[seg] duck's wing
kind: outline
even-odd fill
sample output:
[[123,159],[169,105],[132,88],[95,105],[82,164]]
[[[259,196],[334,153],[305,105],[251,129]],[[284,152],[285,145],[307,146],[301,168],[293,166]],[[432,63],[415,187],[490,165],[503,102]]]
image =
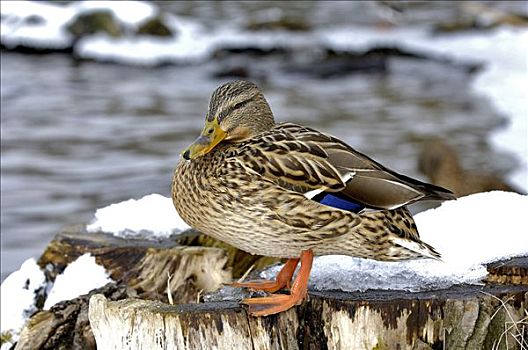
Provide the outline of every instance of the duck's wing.
[[343,201],[374,209],[394,209],[424,199],[444,200],[455,198],[451,192],[443,188],[425,183],[397,173],[385,167],[336,138],[309,128],[290,123],[278,125],[268,132],[262,134],[243,145],[239,154],[242,164],[253,171],[287,189],[302,193],[308,197],[319,201],[326,200],[330,206]]

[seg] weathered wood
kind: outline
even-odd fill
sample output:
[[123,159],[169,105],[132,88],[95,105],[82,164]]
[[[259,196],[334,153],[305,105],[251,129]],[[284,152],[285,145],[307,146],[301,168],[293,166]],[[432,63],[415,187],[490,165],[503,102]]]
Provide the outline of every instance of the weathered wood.
[[39,265],[45,267],[49,275],[49,280],[54,280],[55,276],[64,270],[67,265],[86,252],[95,256],[97,263],[105,267],[112,279],[136,290],[141,298],[168,301],[166,290],[170,274],[170,289],[175,303],[188,303],[196,300],[201,291],[209,292],[217,289],[227,282],[232,280],[231,268],[227,264],[227,254],[220,248],[196,246],[192,247],[182,246],[173,240],[156,241],[141,239],[124,239],[101,233],[87,233],[76,227],[58,234],[48,246],[39,260]]
[[83,226],[78,225],[69,228],[55,236],[39,259],[38,264],[45,269],[48,278],[51,282],[70,263],[86,252],[95,256],[97,263],[105,267],[112,279],[136,289],[141,298],[153,299],[167,301],[166,289],[169,274],[171,275],[170,286],[176,303],[186,303],[196,300],[201,292],[207,292],[217,289],[234,278],[238,278],[252,266],[262,268],[280,260],[278,259],[252,255],[221,242],[192,231],[165,240],[137,239],[126,239],[103,233],[87,233]]
[[524,331],[521,324],[525,316],[528,299],[528,286],[502,286],[498,285],[485,287],[461,286],[441,291],[417,293],[408,293],[396,291],[376,291],[348,293],[336,292],[312,292],[308,301],[296,308],[280,314],[262,318],[252,318],[235,302],[221,302],[202,304],[172,306],[158,302],[130,299],[115,302],[109,301],[102,295],[95,295],[90,299],[89,318],[99,349],[304,349],[443,349],[491,349],[494,345],[499,349],[520,349],[520,336],[515,340],[511,334],[504,333],[505,325],[517,322],[519,331]]
[[96,349],[95,340],[88,319],[88,301],[93,294],[102,295],[109,300],[118,300],[128,298],[136,295],[131,289],[113,284],[108,284],[105,286],[95,290],[88,294],[69,301],[62,302],[54,306],[49,310],[42,310],[33,315],[22,330],[18,341],[15,348],[17,350],[54,349],[74,349],[85,350]]
[[509,284],[519,284],[528,285],[528,258],[524,257],[516,257],[504,261],[500,261],[492,263],[487,266],[488,274],[486,281],[490,283]]

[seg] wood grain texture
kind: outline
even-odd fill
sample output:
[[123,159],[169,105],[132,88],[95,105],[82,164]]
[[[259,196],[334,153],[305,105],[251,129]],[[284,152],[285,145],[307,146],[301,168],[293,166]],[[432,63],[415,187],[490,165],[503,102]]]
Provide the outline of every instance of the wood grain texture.
[[491,349],[494,343],[499,343],[498,349],[520,349],[519,345],[511,335],[502,335],[508,317],[513,317],[512,321],[520,322],[525,316],[528,299],[528,288],[524,286],[462,286],[447,290],[422,293],[408,293],[392,291],[356,293],[326,292],[312,292],[309,300],[299,307],[280,314],[264,318],[253,318],[234,302],[218,302],[214,303],[172,306],[157,302],[134,299],[108,301],[103,295],[93,295],[90,301],[89,317],[93,332],[99,349],[347,349],[443,349]]

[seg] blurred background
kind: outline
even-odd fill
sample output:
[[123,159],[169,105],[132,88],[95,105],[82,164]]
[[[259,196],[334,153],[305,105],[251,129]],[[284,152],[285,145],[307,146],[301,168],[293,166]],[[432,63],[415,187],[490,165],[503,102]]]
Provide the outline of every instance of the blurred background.
[[256,82],[265,92],[277,120],[301,123],[338,136],[358,150],[401,173],[447,186],[460,194],[497,188],[526,192],[526,122],[527,44],[527,2],[510,1],[450,1],[266,2],[262,1],[140,2],[28,2],[4,1],[1,7],[1,268],[2,280],[28,257],[38,256],[53,236],[66,225],[90,222],[96,208],[152,193],[169,196],[172,173],[182,149],[197,136],[202,126],[210,95],[217,86],[231,79],[247,79]]

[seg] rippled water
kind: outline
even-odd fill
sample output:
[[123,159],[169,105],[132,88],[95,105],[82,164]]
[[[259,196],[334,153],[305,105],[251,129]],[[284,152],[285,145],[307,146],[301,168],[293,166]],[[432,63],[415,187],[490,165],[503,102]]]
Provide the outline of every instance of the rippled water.
[[[198,65],[165,67],[150,69],[76,61],[65,55],[33,56],[1,52],[1,196],[2,279],[30,255],[37,256],[57,231],[66,225],[89,221],[97,207],[155,192],[168,196],[172,171],[179,157],[179,151],[197,135],[201,128],[210,94],[223,81],[211,77],[217,67],[214,62]],[[465,166],[471,169],[493,171],[503,174],[513,167],[512,159],[489,148],[486,138],[503,121],[490,107],[488,102],[468,92],[469,73],[458,67],[427,61],[398,58],[389,60],[389,71],[385,74],[355,74],[324,80],[277,72],[260,83],[278,120],[302,123],[333,134],[399,172],[418,177],[416,161],[422,142],[432,135],[442,136],[459,150]]]

